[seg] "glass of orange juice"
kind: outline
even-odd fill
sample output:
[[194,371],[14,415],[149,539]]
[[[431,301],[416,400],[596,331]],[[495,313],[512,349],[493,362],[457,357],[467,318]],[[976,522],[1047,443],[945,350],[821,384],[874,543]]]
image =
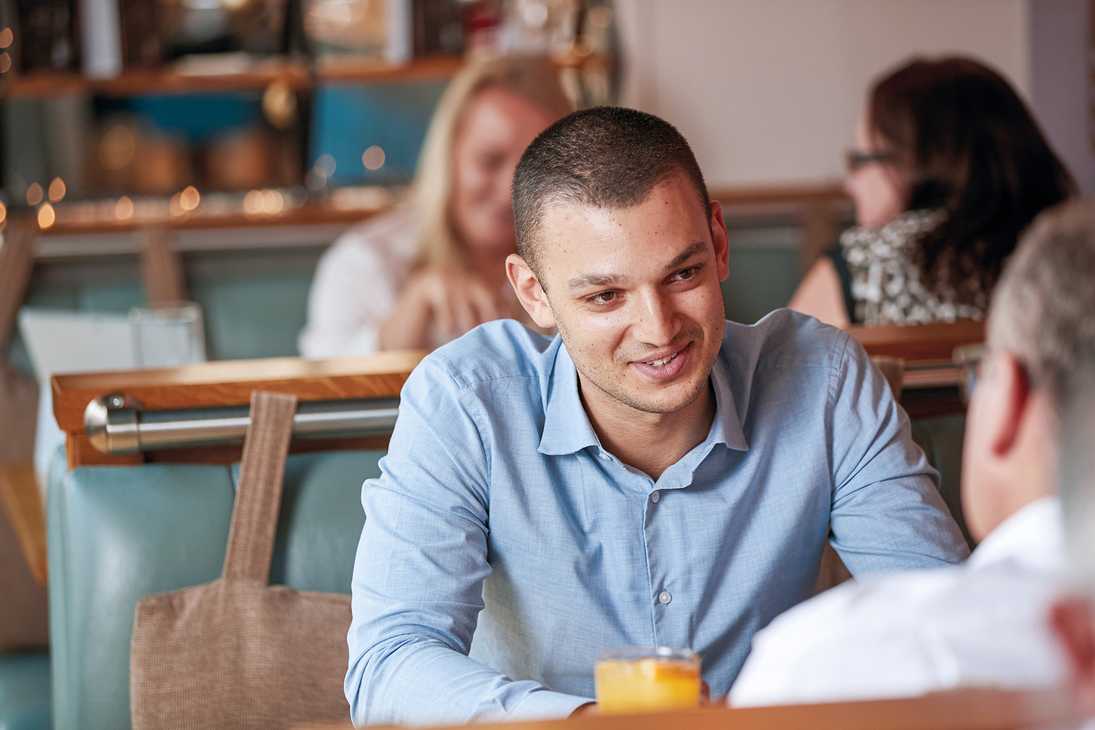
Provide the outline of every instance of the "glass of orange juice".
[[599,712],[610,714],[644,712],[695,707],[699,705],[701,694],[700,656],[691,650],[665,647],[629,647],[603,653],[595,667],[596,696]]

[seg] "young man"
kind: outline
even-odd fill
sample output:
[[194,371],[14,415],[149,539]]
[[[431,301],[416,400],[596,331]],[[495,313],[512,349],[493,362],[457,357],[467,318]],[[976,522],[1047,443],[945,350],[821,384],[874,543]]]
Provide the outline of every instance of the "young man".
[[513,196],[519,254],[507,259],[509,280],[536,324],[560,333],[549,340],[508,321],[486,324],[423,360],[403,389],[399,417],[380,476],[362,488],[366,521],[356,559],[346,692],[355,722],[459,722],[474,719],[567,716],[594,696],[593,665],[603,649],[654,644],[693,648],[704,656],[704,677],[714,693],[726,692],[743,661],[753,632],[812,592],[823,545],[830,540],[852,572],[940,565],[964,558],[966,546],[937,494],[935,474],[910,438],[908,423],[882,377],[848,335],[784,310],[748,327],[725,321],[720,283],[728,275],[728,244],[720,207],[708,197],[700,170],[685,140],[666,122],[632,110],[602,108],[571,114],[532,142],[516,169]]
[[988,330],[988,344],[970,406],[964,448],[963,497],[969,525],[981,542],[965,566],[868,579],[834,589],[787,612],[754,638],[754,649],[729,696],[732,706],[912,695],[964,685],[1031,687],[1057,684],[1064,678],[1065,666],[1046,621],[1066,567],[1057,474],[1062,410],[1083,394],[1075,374],[1095,369],[1095,287],[1095,210],[1089,202],[1056,209],[1039,220],[1012,257],[994,295]]

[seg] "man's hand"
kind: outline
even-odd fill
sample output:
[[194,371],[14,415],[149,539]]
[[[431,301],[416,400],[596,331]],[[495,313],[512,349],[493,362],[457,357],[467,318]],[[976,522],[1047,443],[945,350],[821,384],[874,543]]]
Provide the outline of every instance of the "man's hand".
[[458,337],[478,325],[508,315],[498,293],[489,291],[486,285],[477,277],[469,273],[455,269],[432,268],[424,271],[412,278],[409,287],[420,304],[428,309],[435,321],[438,333],[446,340]]
[[504,317],[514,316],[513,307],[504,302],[500,292],[492,292],[475,274],[454,268],[430,267],[412,275],[404,287],[391,316],[380,328],[379,345],[381,350],[412,349],[430,349],[442,342],[458,337],[481,323]]

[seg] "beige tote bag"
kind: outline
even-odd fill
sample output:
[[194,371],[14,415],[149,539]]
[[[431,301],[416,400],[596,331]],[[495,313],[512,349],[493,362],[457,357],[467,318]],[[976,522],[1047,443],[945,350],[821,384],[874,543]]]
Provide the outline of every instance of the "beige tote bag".
[[135,730],[174,728],[286,728],[305,722],[346,722],[350,713],[342,689],[348,653],[345,637],[351,620],[350,596],[303,592],[267,584],[282,490],[282,480],[296,403],[294,396],[255,392],[251,405],[251,423],[247,432],[222,578],[207,584],[142,599],[136,608],[131,650],[131,717]]
[[8,346],[13,335],[16,317],[32,272],[34,236],[25,221],[12,220],[2,235],[0,246],[0,596],[0,651],[41,647],[48,645],[48,611],[42,561],[43,553],[44,517],[33,468],[34,439],[38,407],[38,386],[35,380],[13,369],[8,363]]

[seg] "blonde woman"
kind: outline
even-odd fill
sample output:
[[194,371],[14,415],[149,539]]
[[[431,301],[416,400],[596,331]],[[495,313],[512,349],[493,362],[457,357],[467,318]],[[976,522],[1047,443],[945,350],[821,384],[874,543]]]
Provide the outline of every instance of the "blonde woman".
[[572,109],[554,70],[548,62],[529,58],[496,58],[477,61],[453,78],[440,101],[427,133],[410,198],[393,212],[349,230],[322,256],[310,294],[308,322],[298,344],[304,357],[327,357],[399,349],[432,349],[491,319],[524,316],[505,278],[504,259],[515,247],[510,195],[513,172],[524,149],[542,130]]

